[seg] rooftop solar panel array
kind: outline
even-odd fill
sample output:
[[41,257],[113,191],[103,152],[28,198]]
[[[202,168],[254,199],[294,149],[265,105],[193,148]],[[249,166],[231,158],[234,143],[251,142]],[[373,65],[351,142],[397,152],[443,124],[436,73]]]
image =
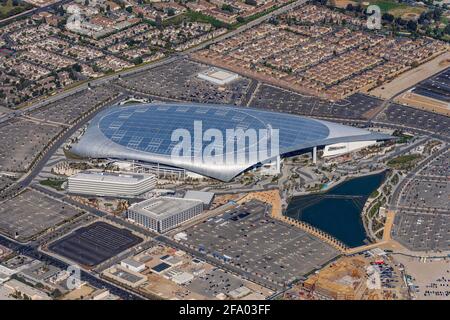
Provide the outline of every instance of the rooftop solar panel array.
[[[72,146],[71,152],[81,157],[144,161],[177,167],[225,181],[229,181],[236,175],[260,162],[300,150],[342,142],[383,140],[391,138],[386,135],[365,130],[300,116],[257,109],[211,104],[168,104],[157,103],[141,105],[115,106],[101,112],[94,118],[80,141]],[[180,157],[173,157],[172,154],[180,155],[180,143],[186,138],[191,138],[188,154],[182,152]],[[214,155],[213,163],[208,162],[212,157],[194,158],[198,155]],[[199,132],[200,144],[195,143],[196,132]],[[256,136],[256,141],[250,141],[252,136]],[[230,135],[230,130],[237,135]],[[213,143],[219,140],[222,144]],[[209,138],[204,135],[210,133]]]

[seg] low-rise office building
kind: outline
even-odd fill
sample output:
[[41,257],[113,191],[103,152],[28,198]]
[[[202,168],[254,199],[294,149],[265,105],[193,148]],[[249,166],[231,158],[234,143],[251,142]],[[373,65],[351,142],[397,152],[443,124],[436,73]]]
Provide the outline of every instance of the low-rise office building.
[[170,197],[160,197],[158,198],[154,198],[132,205],[127,212],[128,219],[154,231],[162,233],[174,228],[186,221],[198,215],[203,212],[203,202],[198,200],[176,198]]
[[68,192],[75,194],[82,194],[102,196],[121,197],[132,197],[141,195],[155,188],[157,182],[155,175],[149,174],[116,173],[92,171],[84,171],[73,176],[68,179]]

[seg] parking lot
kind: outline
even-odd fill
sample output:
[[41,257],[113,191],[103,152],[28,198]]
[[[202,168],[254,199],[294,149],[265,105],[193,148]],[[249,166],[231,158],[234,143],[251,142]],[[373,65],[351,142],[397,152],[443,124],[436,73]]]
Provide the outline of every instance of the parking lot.
[[408,248],[412,250],[420,251],[435,250],[448,250],[450,247],[450,214],[427,214],[413,213],[406,211],[397,214],[394,222],[393,237]]
[[424,208],[433,208],[445,210],[450,212],[449,200],[450,190],[450,184],[446,181],[436,181],[417,179],[413,179],[408,185],[405,193],[402,198],[401,205],[402,205],[417,209]]
[[7,188],[13,184],[13,180],[5,176],[0,176],[0,191]]
[[260,86],[250,103],[251,107],[266,109],[287,113],[291,113],[309,116],[316,116],[331,117],[349,119],[364,119],[366,113],[381,105],[381,100],[362,94],[355,94],[343,100],[334,103],[314,97],[309,96],[305,96],[289,91],[265,84]]
[[433,177],[439,177],[443,179],[444,181],[450,178],[450,151],[447,152],[442,154],[435,158],[435,159],[425,166],[425,168],[420,171],[420,175],[422,176]]
[[115,91],[105,86],[101,86],[91,89],[87,89],[57,101],[30,113],[29,116],[43,121],[50,121],[63,124],[72,124],[78,117],[92,109],[98,104],[114,97]]
[[49,228],[62,223],[63,221],[71,218],[79,214],[79,211],[72,207],[47,197],[40,193],[31,190],[27,190],[13,199],[5,202],[0,205],[0,231],[11,237],[15,237],[18,232],[17,240],[24,241],[44,231]]
[[250,84],[250,80],[241,77],[234,81],[226,85],[220,87],[205,80],[197,78],[198,73],[207,69],[210,67],[188,60],[180,60],[169,64],[160,66],[150,70],[117,80],[117,84],[130,90],[160,96],[176,99],[201,103],[219,103],[240,105]]
[[213,269],[205,274],[196,278],[187,286],[190,290],[203,296],[209,298],[216,298],[217,295],[221,293],[227,294],[232,291],[244,285],[244,283],[236,277],[219,269]]
[[407,127],[418,128],[416,129],[426,130],[447,136],[450,136],[450,118],[443,115],[438,114],[396,104],[390,104],[384,111],[377,116],[377,120],[385,122],[385,121]]
[[417,85],[413,91],[414,93],[434,99],[442,101],[449,103],[450,101],[450,68],[447,68],[445,71],[433,77],[422,82]]
[[76,230],[67,236],[49,245],[49,250],[87,267],[92,267],[99,264],[140,243],[142,239],[134,235],[128,229],[120,229],[104,222],[96,222],[88,226]]
[[211,254],[215,257],[233,265],[256,276],[280,285],[288,284],[310,272],[337,256],[338,252],[330,246],[302,231],[292,226],[270,218],[267,214],[268,206],[261,202],[254,200],[245,204],[228,210],[215,217],[209,219],[186,230],[187,236],[186,244],[199,251]]
[[0,171],[17,171],[19,172],[27,170],[33,160],[44,148],[55,135],[63,129],[59,126],[49,125],[43,125],[34,122],[20,119],[20,120],[12,121],[4,125],[0,125],[0,135],[2,138],[2,142],[0,145]]

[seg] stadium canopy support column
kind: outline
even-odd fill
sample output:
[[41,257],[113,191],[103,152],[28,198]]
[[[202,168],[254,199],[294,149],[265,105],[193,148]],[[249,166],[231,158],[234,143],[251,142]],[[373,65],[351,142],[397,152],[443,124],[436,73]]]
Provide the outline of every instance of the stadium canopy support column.
[[313,162],[315,165],[317,161],[317,147],[316,146],[314,147],[313,148],[312,154]]

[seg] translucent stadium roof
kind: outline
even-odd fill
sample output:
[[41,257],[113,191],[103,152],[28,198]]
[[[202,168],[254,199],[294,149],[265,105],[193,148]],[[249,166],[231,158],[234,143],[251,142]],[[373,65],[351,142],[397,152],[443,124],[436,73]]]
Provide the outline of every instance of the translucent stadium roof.
[[[190,171],[226,181],[230,180],[241,172],[267,159],[304,149],[341,142],[382,140],[391,138],[386,135],[325,121],[293,115],[248,108],[223,105],[177,104],[165,104],[161,103],[120,106],[115,106],[99,113],[91,122],[86,132],[77,144],[73,146],[71,152],[78,156],[90,158],[106,158],[126,160],[133,160],[164,164],[184,168]],[[201,133],[205,133],[209,129],[221,131],[224,139],[223,149],[217,148],[214,153],[226,154],[225,146],[227,142],[227,130],[240,129],[244,130],[253,129],[257,132],[264,130],[271,133],[277,130],[279,135],[279,146],[277,154],[268,154],[266,159],[260,157],[253,163],[204,163],[187,158],[173,159],[172,153],[179,140],[172,141],[172,135],[176,129],[188,130],[193,139],[201,121]],[[212,141],[192,142],[193,153],[204,150]],[[250,153],[254,150],[249,143],[243,143],[239,149],[239,138],[234,141],[237,150]]]

